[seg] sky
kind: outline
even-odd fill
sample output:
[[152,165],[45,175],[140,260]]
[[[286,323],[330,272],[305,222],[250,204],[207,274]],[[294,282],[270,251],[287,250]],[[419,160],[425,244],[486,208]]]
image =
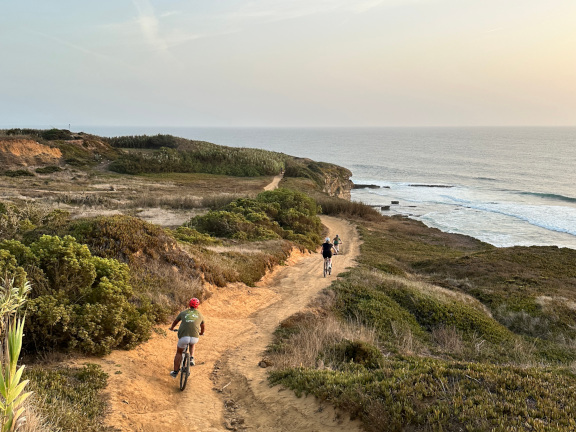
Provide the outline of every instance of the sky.
[[576,0],[101,0],[93,3],[75,0],[0,0],[0,127],[86,125],[131,126],[279,127],[514,126],[576,126]]

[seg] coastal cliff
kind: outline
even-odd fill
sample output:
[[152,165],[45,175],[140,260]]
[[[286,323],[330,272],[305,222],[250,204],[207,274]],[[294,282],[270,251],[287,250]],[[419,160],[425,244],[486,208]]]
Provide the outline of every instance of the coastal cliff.
[[350,178],[352,174],[349,170],[339,167],[337,174],[331,171],[324,174],[324,182],[323,192],[327,193],[329,196],[341,198],[349,201],[351,198],[351,189],[353,188],[353,184]]
[[62,158],[62,153],[60,149],[41,144],[31,139],[0,139],[0,164],[4,167],[22,167],[40,165],[57,164],[61,162]]
[[352,172],[345,168],[334,164],[322,162],[317,162],[307,158],[299,158],[295,157],[286,161],[286,168],[285,177],[307,178],[313,181],[322,192],[330,196],[347,200],[351,200],[351,191],[353,184],[350,179]]

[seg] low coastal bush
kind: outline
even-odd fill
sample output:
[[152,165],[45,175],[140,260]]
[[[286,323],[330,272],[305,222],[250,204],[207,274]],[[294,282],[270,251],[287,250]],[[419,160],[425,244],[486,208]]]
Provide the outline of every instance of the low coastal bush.
[[6,170],[1,172],[1,174],[7,177],[34,177],[35,175],[34,173],[25,169],[19,169],[17,170]]
[[50,166],[40,167],[35,169],[36,173],[41,174],[49,174],[62,171],[62,168],[58,167],[60,166],[51,165]]
[[279,174],[284,166],[284,156],[264,150],[218,146],[210,143],[203,143],[203,145],[195,145],[181,146],[177,149],[164,147],[149,153],[137,153],[133,152],[124,154],[109,166],[112,171],[125,174],[163,173],[206,173],[244,177],[249,177]]
[[337,313],[346,319],[358,318],[364,324],[375,328],[379,339],[390,350],[397,351],[402,344],[399,339],[408,334],[411,341],[410,345],[426,343],[428,336],[415,317],[386,293],[378,288],[379,281],[374,273],[356,270],[352,270],[341,279],[337,280],[332,287],[336,295],[333,307]]
[[221,210],[209,212],[205,215],[192,218],[186,225],[199,231],[213,236],[232,238],[242,240],[263,240],[283,238],[294,242],[310,249],[315,249],[320,242],[321,222],[317,215],[318,209],[314,200],[300,192],[286,189],[278,189],[261,193],[254,199],[239,199],[232,202]]
[[192,228],[182,226],[168,232],[179,241],[188,243],[192,244],[211,245],[222,244],[221,240],[218,239],[207,234],[200,233],[200,232]]
[[73,134],[69,130],[65,129],[58,129],[54,128],[46,130],[39,129],[23,128],[11,128],[13,129],[2,130],[3,133],[8,136],[28,136],[36,138],[40,138],[46,140],[67,140],[74,139]]
[[177,310],[191,297],[198,297],[203,299],[204,295],[199,277],[199,267],[193,258],[178,246],[177,242],[170,232],[160,227],[137,218],[123,215],[75,220],[66,228],[66,233],[71,234],[81,242],[87,244],[93,254],[107,258],[113,258],[125,263],[130,267],[130,282],[134,290],[134,301],[145,307],[150,301],[153,309],[160,319]]
[[15,240],[0,242],[0,251],[3,258],[0,262],[0,274],[6,274],[10,277],[20,278],[24,271],[33,286],[28,303],[25,346],[28,353],[52,349],[59,350],[76,350],[93,354],[103,354],[116,347],[130,347],[148,338],[156,316],[146,305],[137,307],[129,301],[132,296],[132,288],[129,282],[130,275],[127,266],[115,260],[93,256],[87,247],[78,243],[73,237],[67,236],[63,238],[44,235],[28,247]]
[[0,202],[0,240],[7,239],[21,239],[31,232],[46,225],[60,226],[68,220],[69,216],[67,212],[58,209],[53,210],[45,206],[35,204],[31,202],[25,202],[18,204]]
[[121,148],[148,149],[159,149],[163,147],[170,148],[176,148],[181,140],[171,135],[162,134],[158,134],[153,136],[144,135],[132,136],[124,136],[107,138],[106,140],[112,147]]
[[107,374],[98,366],[94,364],[88,364],[79,368],[62,367],[52,368],[37,366],[28,367],[25,371],[24,377],[30,380],[30,387],[34,392],[33,399],[36,409],[47,422],[46,429],[52,431],[91,432],[98,432],[111,431],[111,428],[105,427],[103,422],[106,411],[106,402],[101,392],[107,386]]

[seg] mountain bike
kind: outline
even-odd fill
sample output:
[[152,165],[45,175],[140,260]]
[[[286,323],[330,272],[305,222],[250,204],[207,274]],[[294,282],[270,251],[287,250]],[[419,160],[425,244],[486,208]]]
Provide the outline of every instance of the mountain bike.
[[324,258],[324,264],[323,275],[325,278],[327,274],[331,275],[331,269],[332,267],[330,258]]
[[[182,358],[180,368],[180,385],[179,385],[181,392],[186,388],[187,380],[190,374],[190,367],[191,361],[190,363],[189,345],[187,345],[184,352],[182,354]],[[179,331],[176,329],[172,331]]]

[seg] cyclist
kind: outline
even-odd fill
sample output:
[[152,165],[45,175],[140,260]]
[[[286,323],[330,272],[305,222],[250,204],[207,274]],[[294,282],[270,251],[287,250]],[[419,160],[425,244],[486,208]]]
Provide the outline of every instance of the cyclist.
[[330,270],[332,266],[331,260],[332,256],[332,250],[334,249],[334,245],[330,242],[330,238],[326,237],[325,241],[322,245],[322,255],[325,260],[328,259],[329,266]]
[[340,237],[339,239],[339,235],[336,235],[334,238],[333,242],[334,246],[335,253],[338,254],[340,253],[339,246],[343,243],[341,239]]
[[188,345],[190,346],[190,364],[195,365],[194,358],[195,346],[199,339],[199,336],[204,334],[205,330],[205,325],[203,316],[197,309],[201,302],[196,298],[192,298],[189,302],[189,309],[184,310],[179,314],[171,325],[170,330],[173,331],[175,326],[180,322],[181,323],[178,329],[178,338],[177,349],[174,361],[174,369],[169,373],[173,378],[177,377],[179,371],[183,353]]

